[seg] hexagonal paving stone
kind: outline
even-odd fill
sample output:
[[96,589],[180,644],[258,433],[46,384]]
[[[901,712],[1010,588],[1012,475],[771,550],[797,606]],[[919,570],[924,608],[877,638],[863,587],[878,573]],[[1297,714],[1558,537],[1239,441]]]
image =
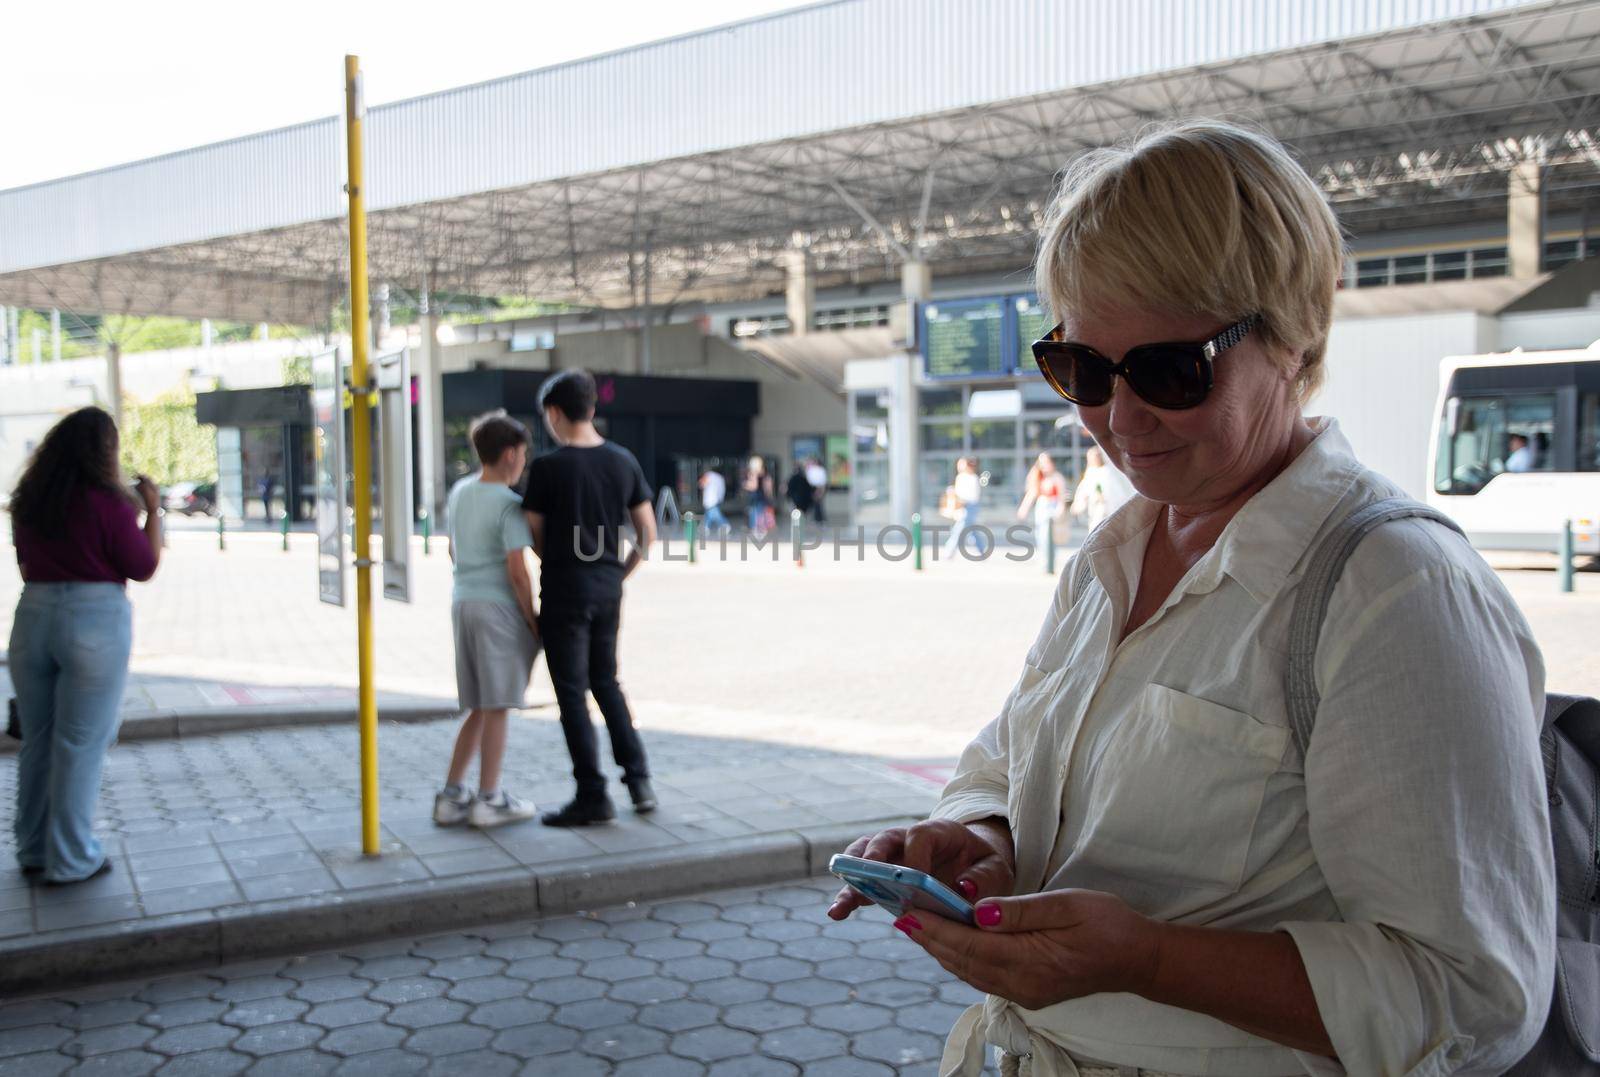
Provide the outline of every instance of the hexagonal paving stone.
[[847,1003],[818,1007],[811,1012],[811,1023],[817,1027],[848,1033],[863,1032],[885,1027],[890,1024],[894,1016],[893,1011],[879,1006],[863,1003],[858,1000]]
[[767,1034],[761,1038],[760,1047],[763,1054],[802,1063],[808,1063],[848,1053],[849,1041],[843,1036],[837,1033],[806,1027],[781,1030]]
[[168,1030],[149,1040],[144,1046],[148,1050],[172,1056],[225,1048],[240,1035],[239,1029],[223,1024],[195,1024]]
[[572,1053],[552,1056],[527,1063],[519,1072],[520,1077],[606,1077],[610,1072],[610,1063],[591,1056]]
[[389,1049],[354,1056],[343,1060],[333,1072],[335,1077],[387,1077],[419,1073],[429,1065],[429,1060],[422,1056],[395,1049]]
[[891,1027],[857,1036],[853,1042],[854,1055],[898,1066],[938,1059],[943,1049],[943,1042],[934,1036]]
[[780,951],[780,944],[769,940],[753,938],[743,935],[736,937],[721,939],[708,943],[706,950],[707,955],[737,961],[752,960],[765,957],[777,956]]
[[220,1049],[184,1055],[173,1059],[160,1069],[160,1074],[175,1077],[226,1077],[243,1072],[254,1061],[250,1057]]
[[750,934],[755,937],[780,942],[786,942],[801,938],[814,937],[820,934],[821,929],[818,925],[778,918],[771,918],[751,925]]
[[227,982],[215,988],[211,996],[217,999],[236,1002],[247,1001],[263,998],[285,996],[298,987],[297,982],[272,975],[257,975]]
[[674,925],[661,921],[647,920],[628,921],[608,931],[608,937],[631,943],[634,943],[663,938],[673,935],[677,929]]
[[637,1007],[630,1004],[606,999],[594,999],[566,1004],[558,1007],[552,1018],[555,1023],[586,1031],[631,1020],[637,1012]]
[[70,1029],[83,1030],[138,1021],[151,1011],[151,1004],[130,999],[107,999],[83,1004],[60,1020],[60,1024]]
[[[42,1052],[19,1055],[6,1061],[4,1072],[8,1075],[14,1072],[29,1077],[58,1077],[74,1067],[75,1060],[55,1052]],[[129,1072],[118,1068],[112,1068],[105,1071],[111,1073]],[[149,1073],[151,1068],[131,1071],[135,1073]],[[165,1060],[158,1056],[153,1056],[158,1064]],[[100,1056],[104,1058],[115,1058],[115,1056]],[[97,1064],[93,1069],[101,1069]],[[127,1052],[131,1055],[139,1052]]]
[[327,1033],[324,1028],[295,1021],[274,1024],[261,1025],[243,1033],[231,1044],[233,1050],[260,1057],[311,1047]]
[[498,1030],[547,1021],[554,1010],[553,1006],[546,1002],[519,997],[501,1000],[474,1007],[467,1019],[471,1023]]
[[876,1062],[854,1058],[833,1058],[806,1066],[805,1071],[806,1077],[899,1077],[896,1070]]
[[502,960],[478,955],[471,955],[437,961],[427,975],[456,982],[463,980],[502,973],[507,967],[508,963]]
[[319,1049],[339,1056],[352,1056],[381,1051],[400,1046],[408,1034],[407,1029],[379,1022],[370,1022],[338,1029],[328,1034],[319,1044]]
[[603,937],[576,940],[562,944],[557,951],[558,956],[585,962],[622,955],[629,952],[629,945],[624,941]]
[[671,1050],[675,1054],[708,1063],[748,1055],[755,1051],[757,1043],[756,1036],[741,1030],[718,1026],[710,1026],[682,1033],[674,1037],[671,1043]]
[[818,890],[794,887],[785,887],[762,891],[759,899],[761,903],[787,908],[807,907],[817,904],[823,895]]
[[902,1027],[939,1036],[947,1036],[965,1008],[951,1003],[932,1001],[910,1005],[900,1010],[894,1021]]
[[877,981],[862,985],[857,989],[855,997],[860,1001],[895,1008],[925,1003],[934,998],[936,985],[922,982],[914,982],[896,978]]
[[416,956],[438,960],[478,954],[482,954],[488,945],[487,940],[476,936],[461,934],[449,934],[435,936],[419,940],[411,945],[409,952]]
[[569,976],[531,984],[527,996],[557,1004],[604,997],[607,985],[601,981],[575,976]]
[[651,918],[680,926],[696,922],[718,918],[721,911],[716,905],[695,901],[671,901],[656,905],[651,911]]
[[690,988],[685,982],[653,976],[611,984],[606,996],[618,1000],[642,1005],[682,998],[689,994]]
[[408,1003],[395,1007],[385,1020],[392,1025],[415,1029],[459,1021],[467,1014],[469,1007],[464,1003],[442,998],[433,998]]
[[774,984],[812,976],[812,968],[808,963],[780,956],[752,960],[741,963],[739,967],[739,975],[745,978],[767,983]]
[[291,993],[291,998],[317,1003],[337,1001],[341,999],[363,997],[373,985],[369,980],[351,977],[324,977],[309,980],[303,983]]
[[689,993],[690,998],[720,1006],[726,1006],[763,999],[771,993],[772,987],[766,983],[734,977],[728,977],[694,984]]
[[453,985],[449,981],[423,976],[409,976],[377,984],[367,992],[367,997],[375,1001],[396,1005],[439,997],[450,991]]
[[986,996],[962,981],[952,979],[940,984],[937,988],[938,997],[943,1001],[959,1005],[964,1007],[983,1001]]
[[376,1020],[383,1017],[388,1011],[388,1006],[364,999],[347,999],[315,1006],[302,1017],[305,1022],[322,1025],[328,1028],[337,1028]]
[[403,977],[422,976],[432,967],[433,961],[424,958],[405,955],[390,955],[381,957],[364,959],[360,961],[359,974],[363,977],[380,983]]
[[314,1050],[304,1049],[270,1056],[255,1063],[249,1071],[250,1077],[325,1077],[337,1067],[340,1059]]
[[820,962],[844,957],[855,956],[871,957],[857,948],[872,944],[857,944],[841,939],[820,936],[788,940],[781,945],[781,951],[785,956],[813,962]]
[[699,941],[664,937],[632,944],[632,953],[636,956],[659,961],[671,961],[680,960],[704,954],[707,945]]
[[248,1028],[298,1019],[311,1008],[311,1003],[291,998],[269,998],[235,1004],[221,1017],[222,1022],[241,1028]]
[[675,1058],[669,1055],[658,1055],[625,1062],[619,1064],[611,1070],[612,1077],[704,1077],[706,1070],[702,1064],[685,1059]]
[[[141,1000],[158,1004],[208,996],[222,984],[222,980],[200,974],[188,974],[154,981],[140,989],[135,997]],[[0,1024],[4,1021],[4,1011],[0,1011]]]
[[216,1020],[231,1007],[228,1003],[207,998],[190,998],[158,1004],[140,1019],[140,1023],[159,1029],[178,1027],[184,1025]]
[[720,920],[705,920],[682,926],[677,932],[677,937],[709,942],[724,939],[748,936],[748,925]]
[[775,986],[771,995],[777,1000],[805,1006],[813,1006],[844,1001],[852,997],[852,992],[848,986],[837,981],[811,978],[783,983]]
[[508,1077],[518,1071],[520,1064],[518,1060],[485,1049],[447,1055],[434,1067],[434,1071],[457,1077]]
[[755,901],[750,901],[726,907],[719,918],[724,921],[748,924],[752,924],[774,919],[773,907],[761,904]]
[[356,970],[360,963],[354,959],[337,953],[324,953],[306,957],[292,958],[281,971],[280,975],[302,982],[325,977],[347,975]]
[[37,999],[0,1004],[0,1030],[36,1025],[47,1025],[66,1020],[74,1011],[74,1007],[67,1002],[51,999]]
[[630,1024],[617,1024],[590,1030],[581,1038],[579,1048],[585,1053],[618,1062],[664,1053],[668,1042],[667,1033]]
[[61,1050],[66,1054],[85,1058],[95,1055],[141,1047],[156,1035],[156,1031],[145,1026],[125,1024],[86,1031],[75,1035],[67,1030],[52,1026],[38,1026],[8,1031],[0,1051],[19,1054],[26,1050],[46,1050],[66,1044]]
[[593,920],[580,917],[570,917],[539,923],[537,932],[537,936],[561,942],[566,942],[584,938],[592,938],[605,935],[607,931],[606,925]]
[[707,1077],[794,1077],[801,1072],[798,1066],[782,1060],[760,1057],[753,1057],[741,1059],[731,1059],[717,1063],[710,1068]]
[[691,983],[721,978],[736,974],[736,963],[722,959],[699,956],[663,962],[662,970],[665,975]]
[[499,975],[482,977],[459,981],[453,985],[448,993],[448,997],[475,1004],[482,1004],[504,999],[522,997],[529,985],[524,981]]
[[552,940],[537,938],[532,935],[498,940],[486,948],[484,955],[512,962],[534,957],[546,956],[556,952],[558,944]]
[[888,962],[849,958],[841,958],[817,964],[817,973],[821,978],[837,980],[844,983],[856,985],[890,977],[894,974],[894,968]]
[[450,1055],[480,1049],[486,1046],[494,1036],[493,1030],[477,1026],[462,1024],[452,1024],[431,1027],[414,1033],[406,1040],[404,1046],[406,1050],[434,1057]]
[[584,966],[583,975],[613,983],[630,979],[651,976],[660,969],[656,962],[632,956],[618,956],[592,961]]
[[668,1032],[679,1032],[714,1024],[718,1016],[716,1007],[705,1003],[686,1000],[676,1000],[646,1006],[641,1009],[635,1019],[638,1024]]
[[581,968],[581,962],[553,956],[540,956],[515,961],[506,966],[504,974],[532,983],[576,975]]
[[794,1005],[768,1000],[732,1005],[723,1016],[723,1023],[752,1032],[763,1033],[806,1023],[807,1015],[803,1008]]
[[525,1059],[558,1054],[571,1050],[579,1040],[579,1033],[573,1029],[546,1023],[542,1023],[514,1028],[500,1032],[492,1040],[493,1050]]

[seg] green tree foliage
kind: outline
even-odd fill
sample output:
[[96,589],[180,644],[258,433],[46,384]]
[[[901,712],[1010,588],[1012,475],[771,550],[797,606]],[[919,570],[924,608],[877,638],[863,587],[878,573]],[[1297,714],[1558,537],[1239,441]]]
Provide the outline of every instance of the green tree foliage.
[[145,473],[162,486],[181,481],[216,481],[218,469],[215,433],[211,427],[197,423],[195,415],[195,393],[186,387],[167,392],[146,403],[125,401],[121,429],[122,464],[129,474]]

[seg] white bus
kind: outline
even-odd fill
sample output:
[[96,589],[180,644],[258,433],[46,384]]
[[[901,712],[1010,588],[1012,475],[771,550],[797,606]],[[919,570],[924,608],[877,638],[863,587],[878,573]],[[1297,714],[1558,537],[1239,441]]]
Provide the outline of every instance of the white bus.
[[1600,343],[1587,349],[1452,357],[1442,361],[1429,464],[1429,503],[1455,518],[1478,548],[1556,552],[1564,520],[1573,521],[1576,553],[1600,554]]

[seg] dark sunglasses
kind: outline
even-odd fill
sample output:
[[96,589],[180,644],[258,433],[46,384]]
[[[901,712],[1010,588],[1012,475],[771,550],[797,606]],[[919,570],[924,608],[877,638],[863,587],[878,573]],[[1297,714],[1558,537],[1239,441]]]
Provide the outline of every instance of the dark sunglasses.
[[1120,376],[1139,397],[1155,407],[1170,410],[1194,408],[1204,402],[1213,385],[1213,363],[1216,357],[1244,339],[1262,321],[1260,314],[1251,314],[1203,342],[1146,343],[1129,349],[1118,364],[1088,346],[1062,339],[1063,325],[1057,324],[1046,337],[1031,344],[1034,358],[1045,379],[1058,394],[1077,405],[1096,407],[1108,403],[1112,396],[1115,378]]

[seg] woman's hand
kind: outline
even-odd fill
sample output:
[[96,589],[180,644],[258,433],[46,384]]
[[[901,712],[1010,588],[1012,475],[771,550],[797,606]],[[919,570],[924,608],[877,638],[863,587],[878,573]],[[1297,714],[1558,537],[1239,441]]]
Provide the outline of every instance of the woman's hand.
[[1140,915],[1115,895],[1090,890],[1064,890],[1020,897],[985,900],[976,907],[977,928],[919,910],[896,921],[896,927],[921,946],[947,970],[978,990],[999,996],[1033,1011],[1066,1000],[1107,992],[1143,993],[1154,980],[1160,961],[1162,924]]
[[[970,900],[1011,894],[1014,868],[1008,828],[1002,819],[963,824],[947,820],[929,820],[906,827],[889,828],[873,836],[860,838],[846,849],[846,855],[905,866],[929,873]],[[846,886],[839,892],[827,915],[841,921],[857,908],[874,904]]]
[[138,474],[136,482],[136,490],[144,505],[147,514],[154,516],[159,510],[161,497],[159,488],[146,474]]

